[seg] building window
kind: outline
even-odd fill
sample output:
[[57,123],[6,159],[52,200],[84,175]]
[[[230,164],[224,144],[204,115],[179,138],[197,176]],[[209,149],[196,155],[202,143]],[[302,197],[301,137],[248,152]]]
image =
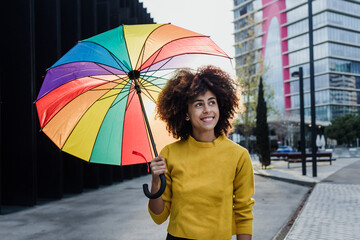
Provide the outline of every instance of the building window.
[[360,77],[355,77],[356,81],[356,89],[359,89],[360,91]]
[[247,16],[243,18],[239,20],[238,20],[234,23],[235,31],[240,30],[238,29],[244,28],[244,27],[249,25],[250,21],[250,17],[248,16]]
[[[353,32],[349,31],[330,27],[329,29],[328,27],[328,36],[329,40],[338,41],[356,45],[360,45],[360,33],[357,32]],[[315,34],[314,36],[314,41],[315,39]]]
[[308,1],[306,0],[295,0],[297,1],[291,0],[286,0],[286,8],[288,8],[288,9],[296,6],[302,3],[304,3]]
[[304,33],[308,31],[308,20],[306,19],[301,21],[294,23],[296,24],[292,24],[287,27],[288,33],[288,37],[289,37],[303,33]]
[[356,114],[359,112],[359,107],[355,106],[338,106],[334,105],[336,106],[331,106],[331,119],[335,118],[339,116],[344,115],[349,113]]
[[308,13],[308,5],[306,4],[307,5],[303,5],[295,9],[288,12],[287,13],[287,22],[293,22],[305,17],[307,17]]
[[[328,59],[323,59],[315,61],[314,62],[314,70],[315,74],[327,72],[329,71],[329,63]],[[301,65],[292,67],[290,69],[290,73],[295,72],[293,71],[298,71],[299,67],[302,67],[303,69],[303,73],[304,77],[308,77],[310,74],[310,70],[309,63],[306,63]]]
[[334,59],[330,58],[329,61],[329,69],[330,71],[341,72],[346,72],[351,73],[360,74],[360,62],[351,61],[347,60]]
[[360,59],[360,48],[358,47],[349,46],[338,44],[333,43],[329,43],[329,55],[334,56],[350,58],[356,59]]
[[236,19],[244,15],[245,15],[253,10],[253,6],[252,3],[250,3],[246,5],[242,7],[241,7],[238,9],[234,11],[234,19]]
[[326,12],[327,16],[327,21],[330,23],[344,27],[356,30],[360,30],[360,19],[358,18],[347,16],[332,12]]
[[[327,0],[326,3],[327,7],[334,9],[338,11],[344,12],[356,15],[359,15],[360,10],[360,6],[358,3],[354,3],[347,1],[331,0]],[[323,2],[321,1],[315,1],[318,2]]]
[[[360,59],[360,48],[351,46],[343,45],[335,43],[325,43],[314,46],[314,59],[318,59],[330,56],[348,58],[356,59]],[[309,49],[307,48],[308,49],[303,49],[299,51],[289,53],[289,61],[290,65],[294,65],[306,62],[310,61],[309,60]]]
[[331,103],[342,104],[356,105],[357,103],[357,93],[354,91],[333,90],[332,90],[330,92],[330,101]]
[[234,0],[234,6],[237,6],[249,0]]
[[343,88],[357,89],[356,88],[356,80],[355,76],[344,75],[340,74],[330,74],[329,77],[329,81],[330,87]]

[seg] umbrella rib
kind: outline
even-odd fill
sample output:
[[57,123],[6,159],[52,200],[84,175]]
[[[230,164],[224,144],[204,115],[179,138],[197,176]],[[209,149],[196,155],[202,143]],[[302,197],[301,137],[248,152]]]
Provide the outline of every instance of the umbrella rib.
[[[155,71],[150,75],[152,76],[148,76],[145,74],[149,72],[150,71],[146,71],[144,76],[147,76],[146,80],[144,77],[143,79],[147,82],[153,85],[153,86],[157,86],[159,89],[160,87],[159,85],[161,84],[153,84],[153,83],[156,79],[155,79],[148,81],[147,80],[154,75],[156,71]],[[164,66],[170,61],[174,58],[172,56],[171,59],[170,57],[168,61],[166,61],[162,66],[161,65],[159,69],[157,69],[157,71],[161,69]],[[170,73],[167,73],[162,76],[158,77],[157,78],[158,79],[161,78],[165,79],[167,78],[163,78],[165,76],[169,74]],[[149,68],[151,67],[147,68],[147,69],[151,69]],[[145,86],[144,83],[143,86]],[[157,77],[153,77],[155,78]]]
[[112,72],[108,70],[108,74],[94,75],[88,76],[90,77],[101,80],[108,81],[108,80],[98,77],[96,76],[105,76],[103,75],[107,76],[109,75],[119,77],[116,79],[110,81],[114,81],[122,79],[126,79],[127,77],[127,73],[125,73],[123,77],[121,75],[113,73]]
[[[135,93],[135,89],[130,87],[133,85],[130,85],[129,88],[125,88],[128,90],[129,90],[129,91],[128,95],[125,91],[126,95],[123,97],[118,101],[113,104],[112,105],[110,108],[114,107],[116,105],[122,101],[125,97],[133,93],[134,91]],[[125,110],[126,112],[126,110],[128,107],[128,106],[130,103],[133,97],[133,95],[130,101],[129,100]]]
[[[112,57],[117,63],[121,69],[122,71],[126,72],[130,71],[130,70],[126,68],[125,64],[122,63],[115,55],[102,45],[100,45],[100,44],[96,42],[83,40],[84,41],[79,41],[82,42],[87,42],[95,44],[106,50]],[[125,71],[120,64],[120,63],[124,65],[123,66],[127,69]],[[92,62],[96,63],[97,62],[91,61]]]
[[[115,103],[113,103],[110,108],[114,107],[115,105],[119,103],[126,98],[127,95],[131,95],[130,94],[131,90],[130,89],[129,94],[126,93],[125,91],[124,94],[125,94],[122,98],[117,101],[115,102],[115,100],[114,101]],[[123,93],[123,91],[119,92],[121,93],[110,95],[113,96],[119,95]],[[109,97],[105,97],[107,98],[98,99],[98,101],[103,100],[104,100]],[[127,88],[126,91],[128,90]]]
[[[125,42],[127,55],[129,59],[130,65],[131,69],[132,67],[132,63],[129,51],[127,42],[127,38],[125,37],[125,33],[124,24],[123,26],[123,30],[122,32],[123,38]],[[133,70],[132,68],[131,70]]]
[[[162,68],[175,57],[172,57],[167,60],[169,61],[167,61],[161,66],[156,70],[152,72],[154,73],[150,75],[144,75],[148,77],[145,79],[143,76],[142,78],[148,82],[151,83],[155,81],[156,81],[156,79],[148,81],[147,80],[148,79],[154,75],[155,73],[156,72],[160,70]],[[171,74],[169,73],[165,73],[164,75],[157,77],[153,77],[156,78],[162,78],[166,80],[165,76]],[[156,86],[161,85],[159,84],[152,84]],[[150,66],[146,69],[150,69],[152,67]],[[149,72],[150,71],[146,71],[145,74]],[[175,67],[174,69],[176,69]]]
[[[115,103],[113,103],[110,108],[114,107],[115,106],[128,96],[130,93],[128,94],[125,93],[125,94],[122,98],[117,101],[115,102],[115,100],[114,101]],[[115,95],[114,93],[113,97]],[[101,100],[103,100],[102,98]]]
[[[110,73],[110,75],[113,75],[118,77],[119,78],[111,81],[112,82],[113,82],[117,80],[124,80],[128,78],[127,75],[123,77],[119,76],[119,75],[112,72],[110,70],[103,67],[99,64],[98,63],[94,63],[101,68],[102,68],[106,71]],[[128,82],[125,83],[123,82],[119,83],[116,84],[118,84],[117,86],[121,85],[126,86],[126,85]],[[97,78],[93,76],[90,76],[93,78],[106,81],[106,80],[99,78]],[[93,91],[102,90],[104,89],[91,89]],[[115,89],[117,89],[115,87],[108,90]],[[116,60],[117,58],[112,57]],[[120,64],[119,66],[121,67]],[[125,72],[123,69],[122,70]],[[108,80],[107,82],[109,82]]]
[[[97,77],[96,78],[93,74],[93,76],[89,76],[87,77],[102,81],[106,82],[110,82],[122,79],[120,78],[118,78],[110,81],[103,78]],[[110,75],[114,75],[112,74],[107,74]]]
[[[164,86],[167,84],[165,83],[154,84],[154,81],[158,79],[160,79],[158,78],[150,81],[146,81],[148,80],[142,78],[141,81],[138,82],[140,82],[142,87],[145,88],[152,86],[154,86],[160,88],[161,85]],[[167,81],[167,79],[165,78],[160,78],[162,79],[163,79]]]
[[135,95],[135,89],[131,90],[130,89],[129,95],[132,94],[131,98],[130,99],[127,104],[125,111],[127,111],[128,108]]
[[[118,77],[120,78],[118,79],[124,78],[119,76],[119,75],[112,72],[108,69],[103,67],[98,63],[94,63],[97,65],[102,68],[106,71],[113,75],[117,76]],[[111,56],[116,60],[118,58],[115,58],[112,54]],[[126,71],[122,69],[121,70],[126,73]],[[121,66],[120,67],[121,69]]]
[[[159,84],[154,84],[155,81],[161,79],[166,81],[169,79],[163,76],[165,76],[169,74],[168,72],[167,74],[166,74],[162,76],[156,77],[157,76],[152,77],[154,76],[148,76],[147,78],[143,78],[144,80],[145,81],[150,84],[155,85],[161,85]],[[148,80],[149,78],[153,78],[152,79]]]
[[[157,77],[158,78],[168,79],[164,76],[166,76],[172,73],[173,72],[169,72],[167,73],[166,73],[161,76]],[[156,79],[152,80],[152,81],[156,81],[154,80]],[[175,67],[175,69],[176,69],[176,68]],[[155,78],[156,78],[156,77],[155,76]]]
[[150,80],[148,82],[147,78],[148,79],[154,75],[152,73],[152,75],[147,77],[146,79],[143,77],[142,78],[147,82],[151,84],[156,86],[161,84],[153,84],[153,82],[160,78],[166,80],[168,79],[166,78],[165,77],[165,76],[170,74],[171,73],[167,73],[163,75],[158,77],[153,77],[156,79]]
[[155,86],[159,88],[160,88],[166,85],[166,83],[164,83],[156,84],[156,85],[149,82],[148,82],[144,84],[143,83],[144,88],[151,87],[151,86]]
[[[123,69],[121,65],[122,63],[114,54],[109,51],[110,54],[117,63],[121,69],[122,71],[127,72],[130,70],[127,71]],[[124,63],[123,65],[125,66]]]
[[[146,80],[150,77],[151,77],[159,70],[163,67],[174,58],[172,56],[171,59],[170,57],[168,61],[167,61],[155,71],[153,71],[153,72]],[[149,68],[150,69],[152,65],[151,65],[146,69],[148,70],[144,72],[145,76],[148,76],[146,74],[149,72]],[[153,81],[155,81],[154,79]],[[154,60],[155,62],[155,59]]]
[[[126,81],[119,83],[115,83],[117,84],[116,87],[113,88],[105,89],[104,88],[100,89],[91,89],[88,91],[94,91],[109,90],[118,89],[120,88],[116,88],[119,86],[123,86],[121,88],[125,86],[126,86],[126,85],[128,81],[124,82]],[[109,82],[113,82],[113,83],[115,82],[111,81]]]
[[[126,80],[127,77],[116,79],[111,81],[107,81],[105,80],[100,78],[92,77],[90,78],[92,78],[100,80],[104,80],[104,82],[109,83],[110,82],[114,83],[115,81],[120,79],[124,79],[125,80],[119,83],[115,83],[117,84],[115,87],[106,89],[104,88],[98,89],[94,89],[94,88],[87,90],[90,91],[96,91],[109,90],[120,89],[116,87],[121,86],[122,86],[122,88],[129,82],[127,81]],[[106,83],[102,84],[104,85]]]
[[162,91],[160,90],[156,90],[148,89],[145,91],[150,92],[160,93]]
[[[151,75],[152,76],[148,75],[141,75],[141,78],[145,81],[151,83],[159,79],[162,79],[167,80],[167,78],[162,78],[164,77],[160,76],[159,77]],[[148,79],[152,78],[151,79],[151,80]]]
[[156,103],[156,100],[150,95],[152,94],[146,93],[148,92],[143,92],[144,95],[153,102]]
[[167,83],[157,84],[156,85],[151,82],[147,81],[140,81],[140,83],[143,89],[151,91],[156,91],[154,90],[148,89],[148,87],[154,86],[160,89],[162,89],[158,86],[163,85],[163,86]]
[[[159,50],[156,51],[157,53],[155,57],[152,62],[147,69],[151,69],[150,68],[154,63],[157,58],[161,52],[163,48],[163,45],[160,49],[159,47]],[[148,70],[144,73],[146,74],[148,71]],[[163,67],[162,65],[159,69],[162,67]],[[155,54],[151,55],[152,56]]]
[[[122,89],[119,93],[110,95],[106,97],[102,97],[97,100],[98,101],[106,100],[107,99],[117,95],[126,94],[125,92],[123,93]],[[112,90],[117,89],[119,88],[113,88],[115,89],[111,89],[107,92],[110,92]],[[124,99],[122,98],[117,102],[122,102],[120,101]],[[127,90],[126,88],[122,88],[123,90]],[[116,102],[115,106],[117,104]]]
[[152,97],[147,88],[146,89],[141,81],[140,84],[145,91],[146,92],[143,92],[145,95],[146,96],[151,100],[154,102],[156,102],[154,98]]
[[[160,28],[164,26],[171,24],[169,23],[166,24],[163,24],[156,28],[151,31],[146,38],[146,39],[143,44],[142,48],[139,55],[137,59],[138,59],[136,63],[135,67],[138,65],[139,61],[140,61],[140,65],[139,69],[143,63],[144,53],[145,55],[145,49],[146,43],[149,38],[152,34],[154,32]],[[141,62],[140,60],[141,59]]]

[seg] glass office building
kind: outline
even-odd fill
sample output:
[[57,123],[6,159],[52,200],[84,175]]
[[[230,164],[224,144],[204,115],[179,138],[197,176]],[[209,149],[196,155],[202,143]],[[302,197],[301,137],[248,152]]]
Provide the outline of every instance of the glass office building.
[[[309,68],[308,0],[234,0],[235,54],[236,69],[240,69],[244,58],[251,51],[257,52],[262,56],[267,67],[264,77],[267,84],[271,86],[275,92],[275,104],[281,114],[299,116],[299,80],[290,76],[292,72],[298,71],[299,67],[303,67],[304,75],[304,87],[305,117],[310,119],[310,91]],[[315,99],[316,121],[330,122],[335,117],[348,113],[360,114],[360,0],[313,0],[313,24]],[[249,49],[244,48],[247,41],[254,41],[253,48]],[[251,28],[255,34],[255,40],[247,35]],[[258,57],[254,63],[257,67],[260,63]]]

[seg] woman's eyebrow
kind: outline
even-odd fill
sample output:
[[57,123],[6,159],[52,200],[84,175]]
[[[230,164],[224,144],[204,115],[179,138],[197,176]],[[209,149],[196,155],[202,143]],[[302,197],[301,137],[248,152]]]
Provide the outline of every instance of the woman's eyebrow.
[[[195,99],[191,102],[193,103],[198,102],[203,102],[206,100],[202,99]],[[214,100],[216,100],[216,97],[211,97],[207,99],[207,101]]]
[[193,103],[198,102],[204,102],[204,100],[202,99],[196,99],[192,101]]

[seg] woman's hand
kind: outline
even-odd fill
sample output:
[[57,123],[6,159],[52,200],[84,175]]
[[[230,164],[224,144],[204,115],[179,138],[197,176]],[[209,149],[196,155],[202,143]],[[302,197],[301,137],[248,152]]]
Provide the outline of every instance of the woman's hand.
[[[164,157],[160,154],[159,156],[153,159],[152,160],[150,165],[152,176],[151,193],[154,194],[158,192],[160,188],[160,179],[159,175],[167,173],[167,171]],[[164,209],[164,204],[163,199],[160,197],[156,199],[149,199],[149,207],[153,213],[157,214],[161,214]]]
[[152,160],[150,165],[151,169],[152,177],[152,185],[158,186],[158,185],[160,181],[159,175],[167,173],[167,171],[164,157],[161,155],[159,155],[159,156],[153,159]]

